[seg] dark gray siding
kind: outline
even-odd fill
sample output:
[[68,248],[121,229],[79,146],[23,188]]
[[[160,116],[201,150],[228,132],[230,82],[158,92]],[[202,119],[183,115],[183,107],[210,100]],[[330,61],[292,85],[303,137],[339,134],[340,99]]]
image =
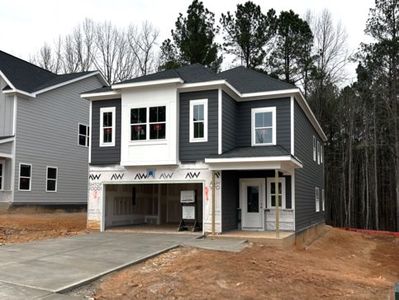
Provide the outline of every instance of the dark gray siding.
[[[256,170],[252,171],[222,171],[222,231],[237,229],[238,217],[237,210],[239,206],[239,178],[265,178],[265,202],[266,204],[267,186],[267,178],[271,177],[274,178],[275,174],[273,170]],[[286,179],[286,208],[292,208],[291,203],[292,203],[291,196],[291,176],[283,176],[280,173],[280,176]]]
[[[319,187],[320,189],[324,189],[324,164],[317,165],[317,162],[313,161],[313,136],[316,136],[321,143],[321,140],[302,110],[295,101],[294,111],[295,133],[295,156],[299,158],[304,167],[295,171],[295,209],[296,231],[300,231],[314,224],[324,221],[324,211],[316,212],[315,205],[315,186]],[[320,197],[320,209],[321,207],[321,195]]]
[[[277,136],[276,143],[281,146],[290,151],[290,98],[280,98],[276,99],[259,100],[242,102],[238,103],[238,115],[236,125],[236,147],[246,147],[251,146],[251,108],[270,107],[276,107],[277,131]],[[223,130],[226,128],[223,124]]]
[[[91,143],[92,141],[91,150],[91,165],[120,164],[121,134],[121,99],[112,99],[114,100],[109,100],[93,101],[92,106],[92,134]],[[116,124],[115,147],[99,147],[100,123],[100,108],[104,107],[116,107]]]
[[236,133],[235,129],[237,117],[237,109],[238,105],[234,99],[224,92],[223,91],[222,98],[222,138],[222,149],[223,153],[232,149],[236,147]]
[[[209,155],[218,153],[218,90],[210,90],[206,91],[180,93],[179,110],[180,117],[179,132],[179,157],[181,162],[187,162],[202,161]],[[200,143],[189,143],[189,100],[208,99],[208,142]]]

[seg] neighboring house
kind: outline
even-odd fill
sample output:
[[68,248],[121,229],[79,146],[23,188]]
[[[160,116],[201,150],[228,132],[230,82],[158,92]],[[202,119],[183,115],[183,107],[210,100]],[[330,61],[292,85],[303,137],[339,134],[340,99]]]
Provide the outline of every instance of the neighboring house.
[[[279,225],[281,230],[300,232],[324,221],[324,178],[323,143],[326,137],[299,89],[294,86],[246,68],[239,67],[216,74],[201,65],[196,64],[173,70],[168,70],[122,82],[103,88],[86,92],[81,97],[91,101],[91,124],[92,128],[89,177],[88,223],[91,228],[103,230],[112,226],[134,224],[178,224],[182,218],[191,219],[194,213],[204,232],[221,232],[238,229],[247,230],[274,230],[276,226],[276,196],[281,199]],[[183,208],[180,199],[194,196],[196,203],[194,210]],[[277,194],[275,181],[279,181]]]
[[54,205],[65,204],[85,204],[87,200],[87,182],[88,170],[87,166],[89,135],[89,103],[80,99],[80,93],[86,90],[100,87],[106,84],[98,72],[88,72],[58,75],[38,67],[4,52],[0,51],[0,203],[37,205],[38,204]]

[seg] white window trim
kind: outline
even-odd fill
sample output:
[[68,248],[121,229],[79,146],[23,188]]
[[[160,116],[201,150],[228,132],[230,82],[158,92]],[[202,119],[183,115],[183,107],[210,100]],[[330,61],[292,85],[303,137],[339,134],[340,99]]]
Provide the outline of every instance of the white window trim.
[[325,191],[323,188],[322,191],[321,197],[322,199],[321,198],[322,204],[322,211],[325,211]]
[[[45,188],[46,192],[51,193],[56,193],[58,189],[58,167],[52,166],[46,166],[46,177]],[[48,169],[51,168],[56,169],[56,174],[55,185],[55,189],[53,192],[52,190],[48,190],[48,186],[47,185],[49,179],[48,176]],[[49,180],[53,180],[55,179],[51,179]]]
[[321,152],[320,157],[321,155],[320,160],[322,164],[324,160],[324,147],[322,143],[320,146],[320,154]]
[[[276,107],[264,107],[260,108],[253,108],[251,111],[251,145],[254,146],[261,146],[276,145]],[[272,142],[270,143],[256,143],[256,139],[255,134],[256,134],[255,125],[255,117],[256,113],[262,113],[264,112],[272,112]]]
[[[102,147],[111,147],[115,146],[115,128],[116,112],[116,108],[114,107],[102,107],[104,108],[100,108],[100,141],[99,146]],[[103,141],[104,134],[103,129],[103,114],[108,112],[111,112],[112,114],[112,131],[111,142],[105,143]]]
[[[81,147],[89,147],[89,143],[88,145],[87,140],[88,137],[90,142],[90,129],[89,125],[82,123],[78,123],[78,128],[77,141],[77,145]],[[79,130],[81,125],[86,127],[85,144],[86,145],[80,145],[79,141],[80,135],[81,135]]]
[[[267,178],[267,208],[274,208],[277,206],[272,206],[271,203],[271,183],[275,183],[276,182],[274,177],[269,177],[271,178]],[[281,192],[282,196],[281,205],[281,209],[286,209],[286,180],[284,177],[280,177],[279,180],[280,184],[281,182],[282,190]]]
[[[33,175],[33,169],[32,164],[25,163],[22,162],[20,163],[19,164],[18,184],[18,191],[26,192],[30,192],[31,191]],[[22,164],[23,165],[27,165],[30,166],[30,174],[29,189],[28,190],[24,189],[20,189],[21,170],[21,168]],[[23,178],[29,178],[24,176]]]
[[320,212],[320,189],[319,187],[315,187],[315,210],[316,212]]
[[313,136],[313,161],[317,162],[316,161],[317,155],[317,143],[316,138],[317,137]]
[[[189,141],[190,143],[203,142],[207,142],[208,140],[208,99],[198,99],[196,100],[190,100],[189,115]],[[204,105],[204,137],[200,138],[194,138],[194,123],[193,119],[194,107],[197,105]]]
[[[129,110],[129,143],[132,144],[143,144],[148,145],[153,144],[155,145],[160,144],[164,144],[167,140],[167,120],[168,106],[164,104],[164,105],[141,106],[139,107],[130,107]],[[150,125],[152,124],[165,124],[165,138],[163,139],[150,139]],[[152,107],[165,107],[165,121],[163,122],[150,122],[150,108],[154,108]],[[145,125],[146,127],[146,139],[140,140],[132,140],[131,137],[131,127],[135,125]],[[146,122],[144,123],[131,123],[130,114],[131,116],[131,110],[134,109],[142,109],[145,108],[146,110]]]
[[0,160],[0,165],[2,169],[2,174],[0,178],[0,191],[4,191],[4,185],[5,169],[5,160]]
[[320,166],[321,158],[321,145],[319,141],[317,141],[317,162]]

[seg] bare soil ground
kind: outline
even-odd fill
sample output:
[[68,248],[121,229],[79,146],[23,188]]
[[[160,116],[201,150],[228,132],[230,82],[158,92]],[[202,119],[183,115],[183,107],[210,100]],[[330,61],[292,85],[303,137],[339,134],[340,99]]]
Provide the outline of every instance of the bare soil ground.
[[65,236],[74,235],[86,232],[86,213],[80,212],[76,213],[56,212],[37,212],[37,210],[19,210],[9,213],[0,213],[0,245],[5,244],[28,242],[35,240],[40,240]]
[[179,248],[137,265],[107,276],[91,285],[86,291],[86,295],[98,299],[317,299],[321,298],[338,299],[387,299],[389,293],[392,293],[393,283],[399,281],[399,238],[379,235],[368,235],[335,229],[330,229],[325,235],[305,249],[290,248],[281,250],[261,243],[252,243],[240,253],[232,253],[183,248]]

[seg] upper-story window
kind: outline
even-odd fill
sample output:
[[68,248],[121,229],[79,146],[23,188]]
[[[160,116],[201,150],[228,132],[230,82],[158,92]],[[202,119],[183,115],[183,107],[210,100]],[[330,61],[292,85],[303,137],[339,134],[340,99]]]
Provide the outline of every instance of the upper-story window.
[[313,160],[316,161],[317,155],[317,141],[315,136],[313,136]]
[[115,107],[105,107],[100,109],[100,147],[115,146],[115,118],[116,120],[115,111]]
[[317,141],[317,163],[320,164],[321,160],[321,145],[319,141]]
[[208,138],[208,99],[203,99],[199,100],[190,100],[190,112],[189,114],[190,122],[189,126],[190,134],[189,133],[190,142],[207,142]]
[[89,134],[90,129],[89,126],[82,124],[78,124],[78,144],[81,146],[88,147],[89,145]]
[[166,106],[156,106],[158,107],[132,108],[130,112],[131,136],[131,141],[150,140],[161,140],[166,138]]
[[267,107],[265,108],[258,108],[252,109],[252,146],[269,145],[276,145],[276,107]]

